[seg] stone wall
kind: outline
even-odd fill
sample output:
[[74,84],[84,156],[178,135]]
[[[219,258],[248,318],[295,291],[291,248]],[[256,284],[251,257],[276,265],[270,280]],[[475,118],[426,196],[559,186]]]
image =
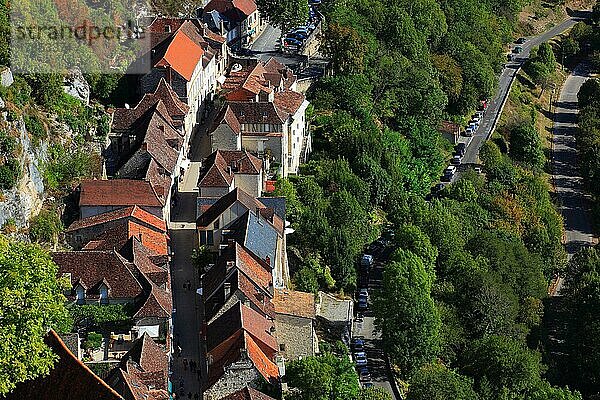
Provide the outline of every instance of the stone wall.
[[315,354],[315,347],[314,343],[316,339],[313,327],[313,322],[311,319],[298,317],[282,314],[276,314],[275,323],[277,338],[280,348],[278,354],[282,356],[287,360],[295,360],[301,357],[311,356]]
[[[249,385],[259,378],[259,374],[250,360],[244,359],[225,367],[225,370],[223,375],[216,383],[206,390],[204,392],[204,400],[216,400],[221,399],[226,396]],[[209,372],[211,367],[209,364]]]

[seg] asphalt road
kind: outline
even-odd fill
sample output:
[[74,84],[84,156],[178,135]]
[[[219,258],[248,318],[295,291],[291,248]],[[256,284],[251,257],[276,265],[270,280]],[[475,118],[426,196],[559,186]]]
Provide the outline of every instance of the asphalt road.
[[[532,48],[539,46],[541,43],[546,42],[569,28],[586,17],[585,12],[574,12],[575,14],[568,19],[549,30],[537,36],[531,37],[523,44],[521,45],[523,50],[513,61],[507,63],[503,69],[499,77],[499,83],[497,92],[495,96],[490,102],[478,129],[467,147],[462,163],[464,165],[480,163],[478,157],[481,146],[488,140],[492,133],[502,112],[503,107],[506,100],[515,77],[518,71],[529,56]],[[460,173],[456,173],[454,180],[458,177]]]
[[[565,245],[569,260],[580,248],[593,245],[593,232],[591,224],[591,204],[590,197],[583,191],[583,180],[580,174],[576,146],[578,103],[577,95],[584,82],[591,77],[585,65],[579,65],[566,80],[562,88],[554,109],[554,129],[553,144],[552,177],[565,227]],[[559,293],[562,283],[560,279],[555,293]]]

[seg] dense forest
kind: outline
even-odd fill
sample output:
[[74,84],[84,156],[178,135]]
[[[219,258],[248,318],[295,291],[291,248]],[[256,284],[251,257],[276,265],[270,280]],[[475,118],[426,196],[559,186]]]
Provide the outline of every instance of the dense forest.
[[[383,290],[375,298],[374,309],[386,350],[401,379],[409,383],[408,399],[581,399],[579,392],[553,386],[547,380],[540,326],[549,280],[566,267],[566,255],[561,242],[562,220],[550,196],[541,139],[533,126],[513,127],[506,142],[489,141],[480,152],[484,175],[468,172],[431,201],[423,200],[446,165],[450,148],[437,131],[441,119],[460,121],[493,93],[504,58],[503,46],[512,39],[518,11],[525,5],[513,2],[363,0],[326,2],[324,8],[327,24],[322,50],[332,61],[333,74],[321,80],[312,90],[314,155],[300,176],[278,181],[277,193],[286,196],[295,232],[289,243],[298,250],[293,281],[298,289],[309,291],[321,289],[351,293],[357,286],[357,260],[365,245],[377,238],[385,225],[394,227],[396,249],[384,269]],[[526,68],[539,84],[554,70],[556,57],[551,46],[544,45],[535,51]]]

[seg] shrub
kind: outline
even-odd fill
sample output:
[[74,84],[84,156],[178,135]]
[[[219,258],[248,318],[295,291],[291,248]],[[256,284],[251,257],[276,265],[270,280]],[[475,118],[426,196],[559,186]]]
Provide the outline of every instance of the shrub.
[[9,159],[2,165],[0,165],[0,189],[9,189],[13,188],[16,184],[19,178],[20,172],[20,166],[18,160],[14,159]]
[[131,314],[129,306],[121,304],[110,304],[106,305],[93,304],[73,305],[67,307],[75,327],[93,327],[107,331],[119,328],[128,329],[131,325]]
[[31,134],[34,140],[34,143],[39,143],[39,141],[47,137],[47,130],[39,115],[34,113],[30,113],[32,114],[27,114],[23,115],[23,118],[25,125],[26,130]]
[[50,189],[57,189],[61,187],[67,186],[77,179],[93,175],[96,168],[96,159],[94,155],[81,149],[71,151],[59,144],[50,146],[48,160],[43,169],[44,184]]
[[63,229],[62,223],[57,213],[53,210],[41,210],[39,214],[30,220],[30,225],[29,234],[32,241],[48,243],[55,240],[57,236]]
[[83,348],[87,350],[90,349],[98,349],[101,347],[103,338],[101,334],[99,333],[93,332],[89,332],[86,339],[83,344]]

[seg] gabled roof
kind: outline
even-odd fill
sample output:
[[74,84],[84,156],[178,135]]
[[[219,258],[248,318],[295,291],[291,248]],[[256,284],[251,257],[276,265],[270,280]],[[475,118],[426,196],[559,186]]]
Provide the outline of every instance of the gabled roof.
[[230,105],[226,102],[217,115],[211,129],[211,132],[215,130],[219,125],[224,124],[228,125],[234,133],[239,134],[241,133],[241,126]]
[[155,283],[148,279],[145,283],[147,287],[148,294],[144,301],[141,304],[133,317],[136,318],[150,317],[163,318],[170,318],[172,311],[172,302],[171,293],[158,287]]
[[262,210],[267,207],[255,198],[238,187],[237,187],[220,198],[199,217],[196,224],[201,227],[205,227],[216,220],[219,216],[237,201],[239,201],[243,206],[249,210],[255,210],[257,209]]
[[[248,211],[234,222],[228,229],[233,232],[228,237],[239,243],[251,252],[256,257],[262,260],[272,268],[275,267],[278,239],[281,234],[271,223],[265,223],[266,219],[257,215],[255,212]],[[280,221],[278,217],[275,216],[276,220]]]
[[262,160],[256,157],[245,150],[239,151],[215,150],[205,161],[199,175],[198,184],[199,187],[229,187],[234,178],[235,174],[259,175],[262,169]]
[[244,304],[239,302],[222,314],[207,327],[207,349],[209,352],[218,346],[237,332],[241,330],[247,333],[255,340],[261,351],[268,354],[268,358],[272,358],[275,354],[278,348],[276,340],[273,335],[274,329],[274,325],[273,321],[268,319]]
[[222,398],[221,400],[275,400],[275,399],[257,390],[250,387],[246,387]]
[[135,205],[126,207],[115,210],[74,221],[65,232],[72,232],[81,229],[116,221],[127,218],[138,221],[154,228],[159,231],[166,232],[166,225],[163,220]]
[[144,207],[163,207],[164,201],[157,194],[149,182],[139,180],[121,179],[114,179],[112,180],[86,180],[80,183],[80,193],[79,206],[119,206],[124,207],[136,205]]
[[283,90],[285,91],[276,92],[274,98],[274,102],[276,107],[291,115],[295,114],[301,106],[305,100],[305,96],[301,93],[290,90]]
[[233,20],[239,22],[244,20],[254,12],[257,10],[256,3],[252,0],[212,0],[203,8],[205,13],[215,10]]
[[112,228],[105,231],[84,246],[82,250],[110,250],[114,249],[118,251],[125,245],[130,238],[134,237],[154,253],[160,255],[168,255],[168,240],[166,230],[142,224],[135,220],[131,220],[122,219],[115,224]]
[[52,258],[59,268],[59,274],[71,273],[71,282],[73,287],[80,283],[86,290],[86,295],[93,297],[99,295],[98,288],[104,281],[110,288],[109,298],[119,298],[132,299],[137,297],[143,292],[143,288],[131,269],[131,265],[127,265],[127,261],[115,251],[69,251],[65,252],[56,252],[52,254]]
[[283,314],[310,319],[314,319],[316,316],[315,299],[314,294],[286,289],[276,289],[274,293],[273,303],[275,308],[275,312],[279,314]]
[[254,256],[237,243],[232,243],[219,257],[215,266],[208,271],[203,277],[203,288],[206,300],[210,299],[219,288],[226,282],[230,282],[231,286],[231,291],[239,290],[259,309],[267,316],[274,318],[274,307],[270,300],[272,296],[271,290],[272,286],[272,276],[269,266]]
[[152,379],[152,382],[145,382],[151,384],[157,389],[167,389],[168,369],[168,356],[166,351],[162,348],[145,332],[142,337],[137,339],[130,350],[122,357],[120,365],[126,371],[130,370],[131,361],[142,370],[142,372],[147,374],[152,373],[160,373],[153,378],[159,377],[163,379]]
[[54,331],[50,330],[43,339],[45,343],[58,358],[48,375],[42,376],[17,384],[16,388],[4,398],[8,400],[123,400],[123,397],[109,386],[71,353],[60,338]]
[[178,30],[171,39],[160,59],[154,63],[154,67],[170,67],[188,81],[191,81],[195,68],[201,60],[204,50],[181,30]]

